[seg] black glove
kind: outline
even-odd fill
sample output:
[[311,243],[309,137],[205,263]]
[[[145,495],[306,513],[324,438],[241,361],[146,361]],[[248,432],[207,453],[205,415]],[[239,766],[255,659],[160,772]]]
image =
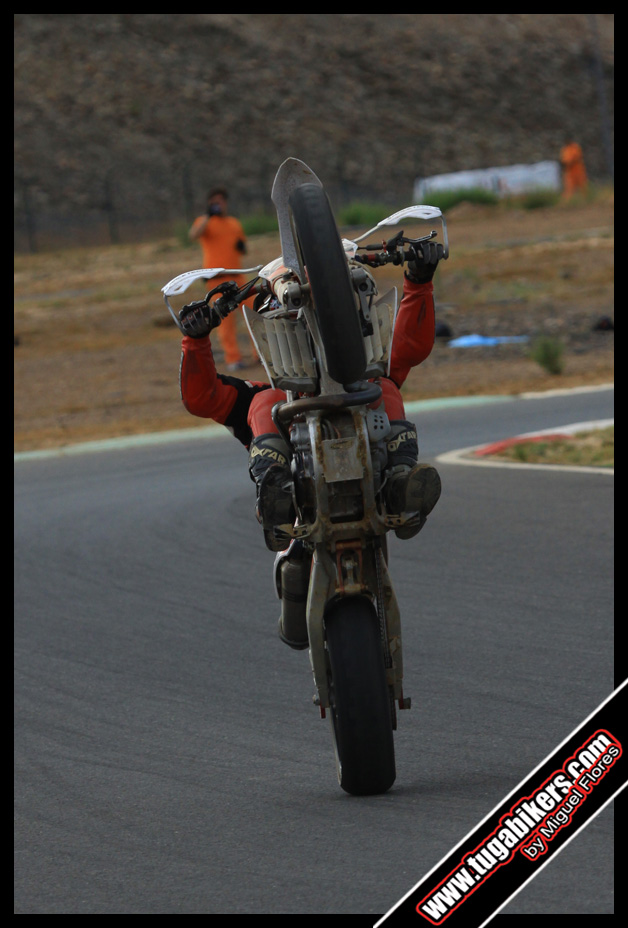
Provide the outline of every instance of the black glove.
[[199,300],[191,303],[183,307],[179,313],[179,318],[184,334],[192,338],[198,339],[206,336],[215,328],[219,325],[222,319],[218,312],[204,300]]
[[415,246],[410,246],[411,257],[407,264],[406,276],[412,281],[418,283],[426,283],[431,281],[433,277],[439,262],[444,257],[444,249],[442,244],[430,241],[427,241]]

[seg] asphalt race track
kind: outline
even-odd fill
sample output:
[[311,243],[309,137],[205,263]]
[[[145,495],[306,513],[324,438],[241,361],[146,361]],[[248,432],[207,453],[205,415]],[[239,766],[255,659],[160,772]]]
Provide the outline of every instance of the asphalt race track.
[[[292,653],[276,636],[278,605],[271,579],[272,554],[266,550],[253,515],[254,493],[243,448],[228,436],[210,442],[194,441],[18,461],[15,470],[15,914],[363,914],[374,924],[613,690],[613,476],[588,473],[440,465],[444,489],[440,503],[417,539],[390,542],[391,564],[404,622],[406,691],[413,708],[401,714],[396,739],[398,775],[394,789],[382,797],[350,798],[337,786],[329,725],[315,709],[307,652]],[[614,392],[609,390],[530,400],[513,400],[422,411],[415,415],[423,458],[533,430],[613,416]],[[505,914],[613,913],[612,809],[610,805],[507,906]]]

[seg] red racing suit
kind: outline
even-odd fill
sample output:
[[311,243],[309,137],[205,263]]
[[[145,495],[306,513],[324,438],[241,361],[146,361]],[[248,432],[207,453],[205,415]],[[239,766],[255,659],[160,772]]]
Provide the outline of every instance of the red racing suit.
[[[277,431],[271,416],[271,409],[276,402],[285,398],[283,391],[272,389],[269,383],[247,381],[218,373],[215,366],[209,336],[197,339],[185,336],[182,341],[182,352],[180,368],[180,390],[184,406],[192,415],[211,419],[226,426],[243,445],[248,449],[254,437]],[[383,403],[389,419],[395,421],[406,419],[400,390],[410,370],[426,359],[432,350],[435,334],[435,318],[432,282],[418,284],[404,276],[403,295],[396,320],[391,355],[390,375],[378,380],[383,390],[383,397],[375,406]]]

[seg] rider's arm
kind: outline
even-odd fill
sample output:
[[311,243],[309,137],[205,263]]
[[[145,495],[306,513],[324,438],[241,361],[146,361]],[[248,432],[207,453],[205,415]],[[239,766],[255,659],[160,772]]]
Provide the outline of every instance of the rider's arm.
[[417,283],[404,276],[404,289],[395,326],[391,356],[390,377],[400,388],[406,379],[410,370],[425,360],[433,349],[435,334],[435,314],[432,282]]
[[218,376],[214,361],[209,337],[199,338],[192,338],[185,336],[182,341],[182,351],[180,369],[180,388],[182,400],[185,407],[191,414],[204,418],[211,418],[222,423],[231,410],[234,399],[232,390],[224,387]]
[[230,429],[238,440],[248,447],[252,436],[247,420],[249,408],[252,399],[259,391],[270,388],[268,384],[253,383],[217,373],[214,361],[209,337],[193,338],[185,336],[182,341],[182,352],[180,368],[180,388],[183,404],[190,413],[201,418],[210,418]]

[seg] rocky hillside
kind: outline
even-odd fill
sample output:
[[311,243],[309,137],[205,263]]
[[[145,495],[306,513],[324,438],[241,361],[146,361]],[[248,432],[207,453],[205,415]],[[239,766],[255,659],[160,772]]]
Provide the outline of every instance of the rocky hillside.
[[270,183],[279,163],[289,155],[302,158],[319,174],[337,204],[359,196],[395,204],[408,202],[416,175],[555,158],[568,136],[582,143],[591,177],[609,176],[599,104],[602,82],[613,127],[613,14],[287,14],[15,14],[15,142],[16,216],[20,222],[26,202],[34,215],[68,222],[114,206],[119,220],[173,221],[202,207],[207,185],[222,181],[232,189],[234,210],[244,213],[269,204]]

